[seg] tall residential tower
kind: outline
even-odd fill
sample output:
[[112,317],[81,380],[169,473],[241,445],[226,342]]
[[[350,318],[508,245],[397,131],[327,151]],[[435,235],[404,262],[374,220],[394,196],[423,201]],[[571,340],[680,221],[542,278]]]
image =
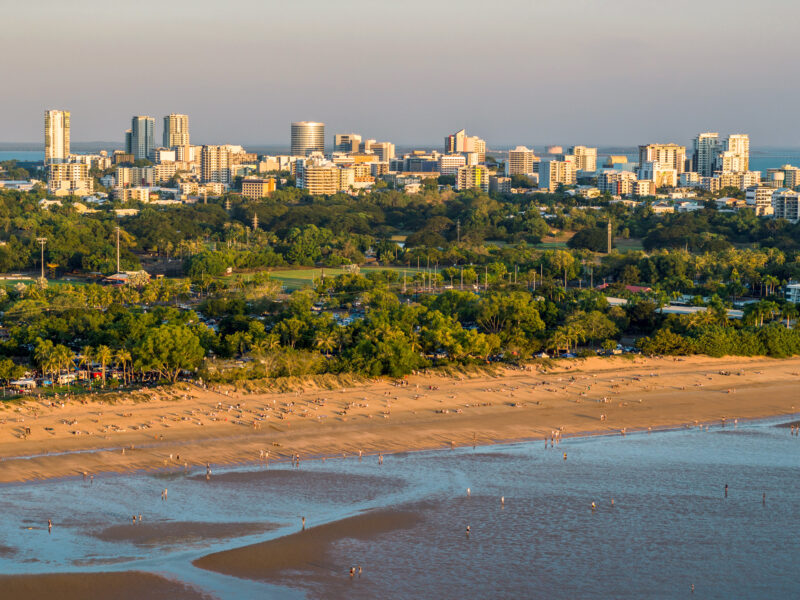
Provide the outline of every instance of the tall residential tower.
[[147,116],[134,116],[132,119],[132,125],[130,130],[126,131],[126,152],[133,155],[135,160],[147,159],[152,160],[155,148],[154,129],[154,118]]
[[190,145],[189,126],[189,120],[187,115],[173,113],[164,117],[163,146],[167,148],[184,147]]
[[61,110],[46,110],[45,115],[44,127],[45,133],[45,166],[67,162],[70,155],[70,112]]

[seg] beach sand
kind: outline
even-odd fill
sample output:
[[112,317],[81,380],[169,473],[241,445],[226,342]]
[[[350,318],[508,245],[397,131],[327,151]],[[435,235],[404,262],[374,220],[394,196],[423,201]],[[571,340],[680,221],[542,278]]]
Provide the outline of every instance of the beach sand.
[[113,396],[96,395],[64,401],[35,400],[3,405],[0,416],[0,482],[6,482],[151,469],[180,472],[191,469],[205,477],[205,464],[216,465],[286,460],[297,454],[303,459],[347,456],[385,453],[542,438],[559,429],[562,435],[610,434],[699,423],[792,414],[800,401],[800,359],[673,357],[647,358],[639,356],[559,361],[548,367],[504,368],[494,376],[444,376],[432,373],[410,376],[402,387],[387,379],[338,390],[313,388],[284,393],[248,393],[226,388],[212,390],[186,384],[134,392],[112,402]]
[[0,575],[0,596],[5,600],[28,600],[42,598],[58,598],[58,600],[85,600],[89,598],[96,600],[140,600],[144,598],[151,600],[203,600],[212,598],[182,583],[153,574],[134,571],[130,572],[82,573],[32,575]]
[[418,511],[382,509],[368,512],[348,518],[314,527],[290,535],[260,543],[207,555],[192,562],[197,567],[241,578],[267,581],[277,584],[296,585],[301,580],[304,587],[324,589],[324,596],[328,598],[347,597],[349,578],[347,571],[342,569],[342,563],[357,568],[356,564],[349,565],[347,553],[332,552],[334,545],[344,539],[357,539],[366,540],[401,529],[411,528],[422,522],[422,517]]

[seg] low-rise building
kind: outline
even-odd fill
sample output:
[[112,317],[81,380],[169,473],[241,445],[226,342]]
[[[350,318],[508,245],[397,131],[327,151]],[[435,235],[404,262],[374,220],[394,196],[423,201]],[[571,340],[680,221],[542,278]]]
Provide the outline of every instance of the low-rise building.
[[242,196],[257,199],[267,197],[277,189],[276,178],[246,178],[242,180]]
[[489,192],[489,171],[484,165],[469,165],[458,168],[456,179],[456,190],[479,189],[484,192]]
[[764,186],[753,186],[746,189],[745,194],[745,199],[746,205],[754,210],[757,216],[770,216],[773,212],[773,194],[777,191],[772,188]]
[[775,191],[772,196],[773,218],[779,218],[784,219],[793,223],[800,221],[800,216],[799,197],[798,193],[787,188],[783,188]]

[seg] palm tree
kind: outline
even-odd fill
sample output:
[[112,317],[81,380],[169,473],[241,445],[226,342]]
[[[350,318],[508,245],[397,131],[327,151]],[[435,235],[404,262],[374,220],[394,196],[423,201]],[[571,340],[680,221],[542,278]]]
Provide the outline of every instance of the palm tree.
[[123,371],[123,384],[127,384],[127,371],[126,366],[131,362],[132,358],[131,354],[128,350],[123,348],[119,350],[115,353],[115,359],[117,363],[122,365]]
[[112,360],[113,354],[111,349],[108,346],[102,345],[97,348],[96,353],[96,359],[100,362],[101,366],[102,377],[103,383],[105,386],[106,378],[106,364]]
[[82,348],[78,363],[80,367],[86,367],[87,375],[91,385],[91,373],[90,371],[93,360],[93,348],[87,345]]
[[781,308],[781,317],[786,319],[786,327],[789,328],[791,319],[797,318],[798,314],[798,308],[794,303],[790,302],[785,302]]
[[324,353],[326,357],[330,357],[330,352],[335,348],[336,344],[335,338],[332,332],[328,331],[318,332],[315,341],[316,347]]

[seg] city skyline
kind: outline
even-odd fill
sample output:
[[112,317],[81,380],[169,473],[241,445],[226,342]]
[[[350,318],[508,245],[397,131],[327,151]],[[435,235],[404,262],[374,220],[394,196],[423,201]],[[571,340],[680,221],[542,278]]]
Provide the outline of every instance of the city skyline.
[[[789,75],[797,70],[789,33],[800,8],[787,2],[737,6],[713,0],[697,5],[684,0],[665,6],[646,6],[627,0],[605,3],[583,1],[567,12],[557,2],[503,2],[505,9],[489,15],[476,2],[405,3],[401,11],[394,5],[374,3],[352,0],[332,6],[316,0],[290,5],[239,0],[229,5],[232,13],[263,14],[265,18],[221,20],[209,2],[158,4],[158,20],[145,18],[157,7],[149,0],[135,6],[106,6],[94,0],[80,2],[80,11],[46,0],[35,5],[14,6],[3,15],[6,26],[0,52],[26,57],[8,70],[0,128],[4,142],[29,143],[39,139],[37,123],[42,110],[54,106],[71,107],[75,130],[84,132],[74,141],[116,141],[126,115],[189,113],[197,143],[283,144],[286,123],[306,119],[325,122],[329,131],[355,131],[403,145],[437,143],[440,131],[469,130],[487,140],[489,147],[558,143],[633,145],[647,141],[688,142],[699,131],[748,131],[761,146],[796,147],[794,132],[785,128],[785,100],[797,91],[796,77],[786,76],[770,82],[769,90],[747,84],[743,74],[776,71]],[[127,39],[133,29],[138,33],[137,52],[130,60],[147,70],[146,94],[130,93],[134,70],[118,68],[118,39]],[[698,60],[699,39],[703,48],[723,48],[727,60]],[[252,56],[271,56],[275,62],[255,78]],[[193,32],[174,48],[174,26]],[[181,64],[180,70],[146,67],[174,60]],[[304,46],[294,42],[298,30],[313,40]],[[337,56],[348,56],[347,62],[332,70]],[[669,59],[663,59],[663,44],[669,43]],[[55,50],[65,57],[52,62]]]

